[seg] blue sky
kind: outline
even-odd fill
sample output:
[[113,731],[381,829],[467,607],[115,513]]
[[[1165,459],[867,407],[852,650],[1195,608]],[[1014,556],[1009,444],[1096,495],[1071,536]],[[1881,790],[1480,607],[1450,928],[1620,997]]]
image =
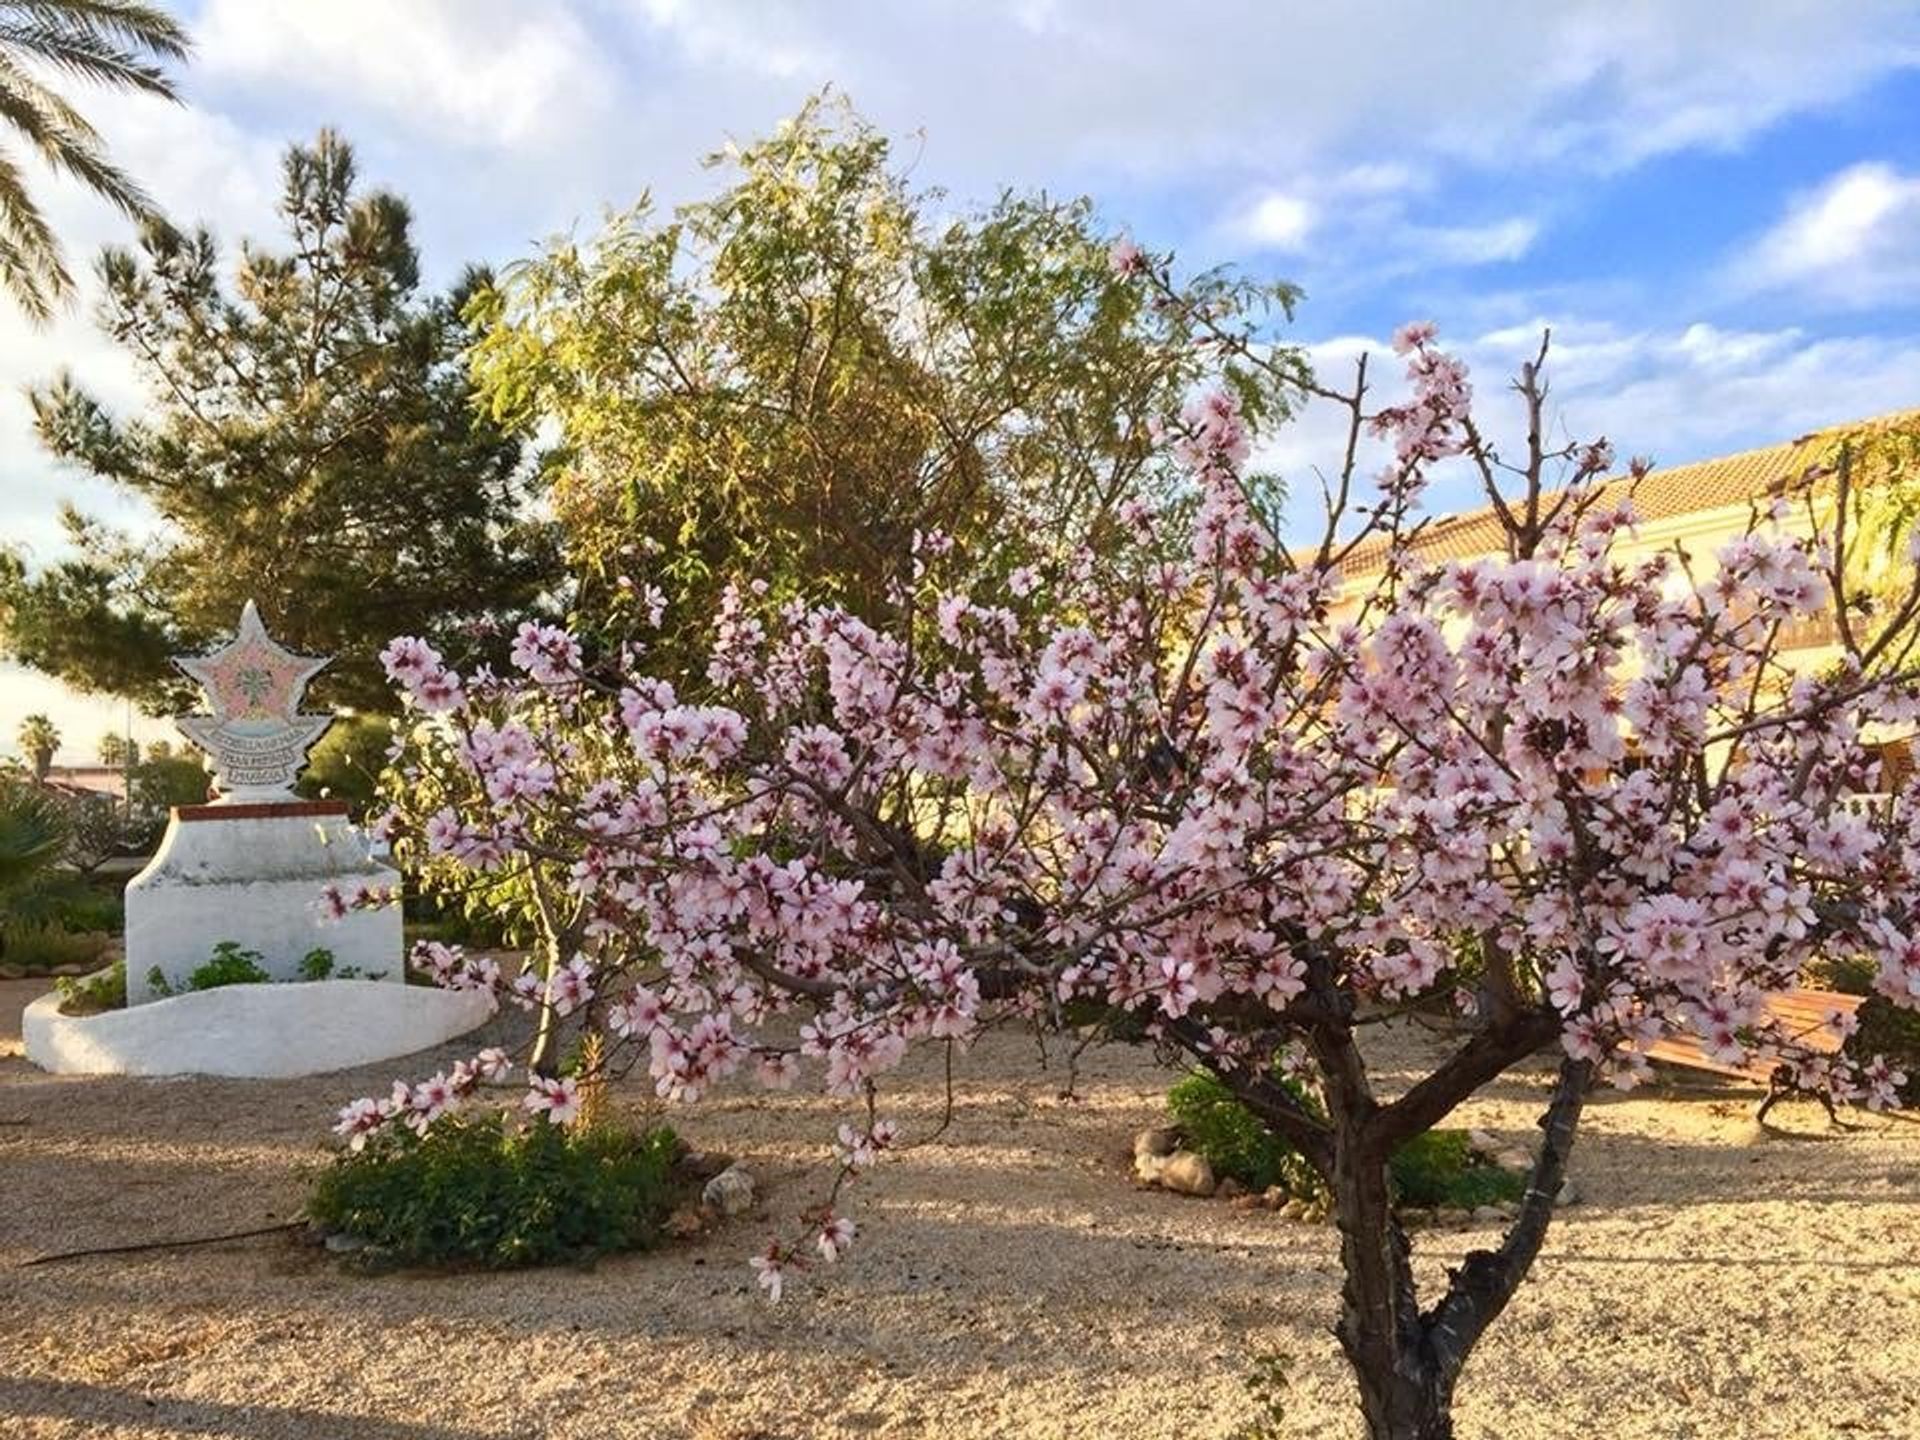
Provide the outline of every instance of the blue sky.
[[[1008,185],[1094,195],[1112,222],[1195,265],[1228,262],[1302,283],[1308,294],[1294,333],[1329,374],[1409,318],[1435,318],[1490,394],[1546,324],[1556,333],[1558,423],[1582,436],[1606,433],[1621,451],[1672,463],[1784,438],[1818,425],[1920,403],[1920,6],[1867,3],[1452,4],[1132,3],[1056,0],[407,0],[328,0],[323,5],[207,0],[178,7],[199,40],[184,109],[108,97],[88,104],[117,151],[178,220],[207,220],[226,239],[271,234],[279,150],[331,123],[355,141],[366,176],[412,201],[430,277],[445,280],[471,259],[501,263],[648,190],[668,204],[710,185],[697,160],[728,139],[758,134],[829,82],[900,140],[916,179],[967,203]],[[68,365],[117,406],[141,403],[133,376],[80,312],[37,334],[0,301],[0,537],[54,555],[59,500],[124,517],[97,488],[37,454],[20,388]],[[0,748],[28,709],[51,708],[82,755],[118,709],[86,706],[14,671],[0,671]],[[127,232],[107,210],[48,180],[40,190],[78,261]],[[1297,478],[1328,450],[1328,429],[1312,411],[1272,445],[1272,460]]]

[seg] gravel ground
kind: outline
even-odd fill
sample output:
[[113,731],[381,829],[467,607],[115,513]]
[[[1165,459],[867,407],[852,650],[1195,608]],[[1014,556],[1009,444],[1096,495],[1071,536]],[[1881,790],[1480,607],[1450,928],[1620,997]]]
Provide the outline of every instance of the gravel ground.
[[[1155,1119],[1166,1080],[1144,1053],[1115,1048],[1085,1057],[1075,1100],[1059,1099],[1061,1070],[1040,1071],[1030,1038],[991,1036],[956,1066],[959,1112],[943,1137],[880,1168],[857,1197],[862,1241],[842,1266],[802,1278],[777,1310],[757,1301],[744,1259],[768,1233],[819,1193],[830,1108],[805,1096],[726,1095],[678,1118],[693,1144],[738,1155],[762,1178],[762,1211],[666,1251],[574,1269],[506,1275],[354,1275],[289,1236],[17,1268],[36,1253],[269,1224],[293,1216],[334,1106],[386,1085],[392,1066],[298,1083],[45,1077],[19,1057],[18,1011],[43,985],[0,983],[0,1433],[10,1437],[314,1437],[318,1440],[504,1440],[508,1437],[801,1440],[823,1437],[1226,1437],[1254,1413],[1244,1378],[1253,1355],[1283,1355],[1292,1378],[1282,1435],[1355,1436],[1350,1386],[1328,1331],[1338,1280],[1330,1230],[1130,1186],[1122,1156],[1132,1130]],[[1689,1089],[1598,1100],[1573,1163],[1582,1202],[1561,1214],[1533,1280],[1488,1336],[1465,1376],[1459,1415],[1462,1440],[1920,1437],[1920,1124],[1864,1116],[1855,1132],[1829,1132],[1816,1106],[1780,1107],[1789,1139],[1758,1132],[1745,1094]],[[1466,1108],[1464,1121],[1525,1140],[1545,1087],[1545,1072],[1503,1080]],[[937,1123],[944,1093],[937,1065],[918,1066],[892,1084],[886,1109],[919,1134]],[[1480,1236],[1471,1230],[1420,1237],[1426,1283]],[[1437,1041],[1407,1033],[1386,1041],[1386,1062],[1410,1065]],[[466,1046],[401,1067],[425,1074]]]

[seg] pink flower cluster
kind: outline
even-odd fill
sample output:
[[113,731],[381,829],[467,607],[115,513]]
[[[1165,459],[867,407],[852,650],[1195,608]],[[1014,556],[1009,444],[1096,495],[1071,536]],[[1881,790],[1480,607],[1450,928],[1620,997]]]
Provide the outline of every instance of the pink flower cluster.
[[[1151,542],[1159,511],[1133,507],[1119,553],[1082,553],[991,596],[943,593],[911,636],[884,633],[835,606],[772,605],[750,584],[724,599],[698,704],[662,680],[583,661],[581,643],[552,627],[521,627],[512,681],[458,677],[424,641],[397,639],[382,658],[405,695],[436,718],[411,740],[394,825],[441,875],[475,884],[511,872],[568,920],[549,967],[512,982],[449,951],[427,952],[433,974],[605,1027],[614,1065],[642,1066],[661,1096],[691,1101],[738,1074],[863,1098],[917,1044],[963,1044],[997,1014],[1047,1014],[1076,1001],[1133,1011],[1151,1034],[1216,1069],[1300,1059],[1300,1042],[1376,1008],[1455,992],[1462,1010],[1524,1042],[1535,1023],[1616,1084],[1635,1084],[1662,1036],[1696,1033],[1718,1057],[1788,1066],[1806,1087],[1884,1105],[1903,1081],[1885,1063],[1832,1053],[1757,1022],[1764,1001],[1822,952],[1873,956],[1883,995],[1920,1006],[1920,804],[1868,818],[1848,810],[1863,734],[1920,716],[1914,676],[1862,663],[1795,676],[1776,650],[1779,622],[1826,603],[1822,545],[1761,523],[1697,586],[1672,558],[1623,559],[1629,506],[1566,503],[1502,557],[1422,564],[1411,512],[1432,465],[1480,445],[1466,369],[1420,325],[1400,333],[1412,394],[1370,417],[1395,451],[1379,503],[1358,513],[1394,560],[1371,583],[1348,584],[1335,543],[1298,555],[1268,535],[1239,479],[1252,439],[1230,396],[1197,399],[1167,434],[1194,483],[1192,542],[1180,559]],[[472,1077],[449,1074],[443,1087],[349,1106],[343,1135],[440,1112]],[[851,1177],[895,1138],[882,1124],[842,1131],[839,1165]],[[525,1103],[563,1124],[578,1102],[567,1081],[539,1080]],[[813,1224],[818,1256],[834,1260],[854,1237],[850,1220],[830,1214]],[[777,1243],[754,1264],[773,1295],[802,1252]],[[1603,446],[1566,447],[1573,492],[1607,462]]]

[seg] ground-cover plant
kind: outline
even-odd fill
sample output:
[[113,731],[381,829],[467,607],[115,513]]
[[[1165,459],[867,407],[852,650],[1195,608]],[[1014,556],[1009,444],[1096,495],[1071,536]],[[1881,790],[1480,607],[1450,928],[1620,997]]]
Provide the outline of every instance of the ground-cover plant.
[[1506,1169],[1474,1151],[1467,1131],[1455,1128],[1437,1128],[1413,1137],[1394,1149],[1388,1164],[1394,1201],[1407,1207],[1470,1209],[1485,1205],[1518,1202],[1525,1192],[1527,1178],[1523,1173]]
[[423,1130],[395,1126],[359,1148],[344,1150],[319,1174],[307,1203],[307,1214],[318,1224],[363,1238],[400,1263],[501,1268],[587,1259],[601,1254],[652,1246],[677,1197],[673,1168],[678,1142],[670,1129],[629,1130],[610,1124],[563,1126],[540,1119],[509,1121],[498,1109],[460,1114]]
[[125,1008],[127,1000],[125,959],[116,959],[111,965],[84,977],[59,977],[56,981],[56,991],[61,997],[60,1014],[73,1016],[84,1015]]
[[100,932],[69,932],[58,924],[44,922],[7,925],[4,930],[0,962],[31,972],[44,972],[64,966],[87,964],[99,958],[111,942],[110,937]]
[[229,940],[216,943],[210,958],[189,973],[184,984],[185,991],[203,991],[231,985],[267,983],[271,978],[264,965],[264,957],[257,951],[244,948],[237,942]]
[[[147,971],[148,988],[162,997],[239,985],[274,983],[261,952],[243,947],[234,940],[217,942],[209,959],[190,971],[180,987],[175,988],[158,965]],[[360,979],[381,980],[387,971],[364,972],[357,966],[339,966],[332,951],[318,946],[308,951],[297,964],[298,979],[307,982]]]
[[321,947],[317,947],[304,954],[297,969],[301,979],[305,981],[320,981],[333,977],[337,960],[332,951]]
[[[1183,1077],[1169,1092],[1168,1105],[1186,1148],[1203,1156],[1216,1176],[1233,1178],[1249,1189],[1263,1191],[1275,1185],[1294,1198],[1317,1202],[1328,1194],[1324,1180],[1288,1140],[1270,1130],[1220,1079],[1204,1070]],[[1404,1207],[1470,1209],[1483,1205],[1518,1201],[1525,1189],[1525,1176],[1494,1164],[1475,1152],[1464,1129],[1434,1129],[1413,1137],[1396,1148],[1387,1162],[1393,1201]],[[1303,1108],[1319,1114],[1318,1102],[1297,1082],[1277,1080]]]
[[[1903,1007],[1920,1002],[1920,802],[1854,814],[1847,797],[1875,787],[1858,736],[1920,718],[1915,666],[1920,579],[1868,611],[1849,590],[1846,474],[1782,477],[1783,499],[1713,559],[1623,552],[1635,524],[1630,482],[1606,486],[1607,446],[1551,441],[1543,351],[1516,379],[1521,441],[1504,447],[1472,406],[1466,369],[1420,325],[1400,334],[1409,392],[1380,403],[1365,365],[1351,388],[1309,387],[1344,420],[1313,539],[1284,546],[1265,530],[1239,479],[1249,439],[1230,395],[1198,398],[1165,431],[1198,496],[1185,552],[1168,553],[1169,511],[1127,506],[1132,544],[1061,550],[999,586],[958,591],[916,575],[901,597],[908,620],[884,632],[839,607],[774,599],[745,579],[721,597],[705,676],[685,694],[648,671],[637,647],[601,651],[554,627],[522,626],[507,674],[456,666],[423,638],[396,639],[383,658],[415,709],[385,826],[402,855],[519,888],[540,923],[538,967],[520,976],[437,945],[421,956],[445,983],[493,988],[542,1016],[527,1105],[553,1115],[577,1104],[576,1081],[555,1075],[554,1022],[577,1013],[603,1034],[605,1070],[645,1069],[663,1098],[689,1102],[740,1071],[778,1087],[810,1078],[849,1102],[833,1195],[753,1262],[771,1296],[795,1267],[841,1256],[854,1235],[840,1187],[901,1137],[884,1113],[885,1074],[914,1046],[954,1046],[1003,1017],[1046,1020],[1078,999],[1137,1012],[1153,1039],[1208,1071],[1316,1172],[1329,1190],[1345,1277],[1337,1329],[1373,1440],[1444,1440],[1465,1361],[1515,1294],[1543,1243],[1591,1086],[1641,1080],[1652,1041],[1686,1030],[1719,1055],[1785,1068],[1799,1087],[1851,1102],[1890,1104],[1903,1077],[1880,1058],[1817,1053],[1764,1019],[1761,1003],[1832,947],[1869,955],[1878,992]],[[1391,1158],[1491,1080],[1552,1044],[1560,1055],[1526,1191],[1506,1232],[1421,1289],[1395,1205]],[[1409,1080],[1372,1070],[1361,1038],[1382,1013],[1451,988],[1465,1023],[1444,1054]],[[1493,509],[1491,559],[1423,558],[1419,496],[1437,465],[1479,477]],[[471,1067],[347,1107],[338,1129],[356,1140],[456,1109],[478,1081]],[[1845,658],[1817,674],[1795,671],[1778,644],[1783,626],[1831,606]],[[1166,306],[1183,303],[1156,261],[1123,244],[1112,263]],[[1257,362],[1244,336],[1218,329],[1209,340]],[[1470,984],[1458,983],[1462,931],[1473,936]],[[1316,1105],[1273,1079],[1277,1066],[1307,1083]]]

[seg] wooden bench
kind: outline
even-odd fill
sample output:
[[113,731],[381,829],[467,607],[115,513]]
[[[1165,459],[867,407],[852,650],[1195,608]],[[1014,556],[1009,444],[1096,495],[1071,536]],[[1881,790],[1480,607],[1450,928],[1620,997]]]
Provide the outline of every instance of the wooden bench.
[[[1812,989],[1795,989],[1766,997],[1761,1006],[1761,1017],[1774,1019],[1783,1036],[1818,1054],[1837,1054],[1845,1044],[1826,1023],[1830,1016],[1852,1017],[1866,997]],[[1759,1062],[1732,1064],[1708,1054],[1701,1039],[1687,1035],[1670,1035],[1653,1044],[1645,1053],[1654,1062],[1750,1081],[1766,1086],[1767,1092],[1756,1117],[1763,1121],[1775,1102],[1794,1091],[1789,1066]],[[1816,1096],[1834,1119],[1832,1099],[1821,1091]]]

